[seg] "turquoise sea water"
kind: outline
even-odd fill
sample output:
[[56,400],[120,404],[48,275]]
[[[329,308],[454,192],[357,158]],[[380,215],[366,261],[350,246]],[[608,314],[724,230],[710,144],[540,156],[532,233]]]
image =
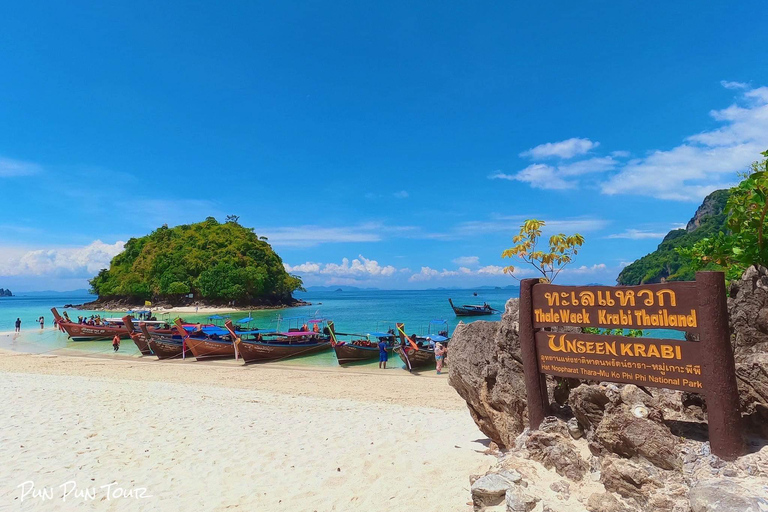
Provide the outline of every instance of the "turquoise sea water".
[[[255,320],[249,325],[262,329],[286,329],[298,321],[292,318],[320,317],[333,320],[339,333],[362,333],[386,330],[398,322],[403,322],[407,333],[425,334],[429,331],[434,332],[444,327],[430,321],[446,320],[451,334],[459,321],[450,308],[447,298],[452,298],[455,304],[481,304],[485,302],[502,312],[507,299],[518,296],[518,290],[476,290],[467,290],[412,290],[307,292],[296,295],[313,305],[286,309],[253,311],[249,315]],[[65,334],[53,329],[53,319],[50,309],[55,306],[62,312],[64,304],[80,304],[94,299],[88,295],[41,295],[0,298],[0,334],[13,331],[16,318],[22,319],[22,331],[20,335],[0,335],[0,348],[24,352],[43,353],[65,348],[90,353],[112,353],[110,341],[86,342],[71,342]],[[333,366],[337,364],[332,350],[321,354],[285,361],[290,364]],[[141,357],[134,344],[129,340],[123,340],[119,354]],[[71,318],[86,314],[99,313],[103,316],[112,317],[122,316],[123,313],[68,310]],[[680,339],[683,334],[676,331],[658,330],[647,333],[652,336]],[[208,322],[208,315],[184,314],[184,320],[191,322]],[[464,322],[483,320],[499,320],[500,314],[490,316],[463,318]],[[233,321],[249,316],[248,312],[230,313]],[[41,316],[45,316],[45,328],[41,330],[36,320]],[[168,315],[158,314],[158,319],[173,319]]]

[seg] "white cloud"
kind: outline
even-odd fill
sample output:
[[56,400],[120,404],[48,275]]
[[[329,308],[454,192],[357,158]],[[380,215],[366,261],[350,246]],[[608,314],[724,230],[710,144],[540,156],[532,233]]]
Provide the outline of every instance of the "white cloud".
[[[768,87],[742,90],[738,102],[724,109],[710,112],[711,117],[723,125],[719,128],[690,136],[681,144],[669,150],[656,150],[642,158],[631,160],[613,176],[601,185],[604,194],[640,194],[668,200],[698,201],[713,190],[731,186],[735,180],[735,173],[746,169],[750,163],[760,158],[760,153],[768,147]],[[725,87],[734,88],[730,81]]]
[[39,249],[26,251],[12,250],[0,250],[0,276],[41,276],[74,277],[91,277],[104,268],[108,268],[112,258],[123,250],[124,242],[120,241],[113,244],[105,244],[99,239],[86,246],[74,248]]
[[[480,221],[469,221],[458,224],[453,230],[457,236],[471,236],[486,233],[517,233],[525,219],[532,216],[496,216],[490,220]],[[589,217],[580,218],[547,220],[543,231],[545,235],[562,232],[567,233],[577,232],[582,233],[598,231],[607,227],[610,222],[604,219]]]
[[748,84],[740,82],[722,80],[720,83],[722,87],[726,88],[727,89],[746,89],[750,86]]
[[644,239],[661,239],[668,234],[665,232],[656,232],[643,230],[633,229],[626,229],[624,232],[611,234],[605,237],[609,239],[631,239],[635,240]]
[[409,279],[410,282],[425,281],[430,280],[434,278],[441,278],[449,276],[453,276],[458,275],[458,272],[445,270],[441,271],[436,270],[429,267],[421,267],[420,272],[412,275]]
[[514,174],[506,174],[499,171],[490,175],[489,179],[502,179],[512,181],[519,181],[529,183],[532,187],[547,190],[560,190],[576,188],[578,181],[574,179],[567,179],[589,174],[609,171],[617,168],[618,162],[610,157],[596,157],[555,166],[538,163],[533,164]]
[[464,256],[453,259],[452,262],[461,266],[474,266],[479,264],[479,256]]
[[309,262],[293,266],[284,263],[285,271],[302,275],[305,274],[311,274],[340,277],[357,278],[386,277],[391,277],[399,271],[396,267],[389,265],[382,266],[376,260],[372,260],[360,255],[351,261],[347,258],[343,258],[341,264],[333,263],[328,263],[324,264]]
[[34,163],[0,157],[0,177],[9,177],[24,176],[36,174],[42,170],[42,169],[39,165]]
[[393,195],[395,198],[404,199],[409,197],[409,193],[407,191],[403,190],[396,192]]
[[532,187],[547,190],[560,190],[574,188],[576,184],[565,180],[557,174],[557,169],[552,166],[544,164],[533,164],[513,175],[501,174],[497,174],[491,177],[493,179],[501,179],[514,180],[529,183]]
[[615,158],[626,158],[632,155],[629,151],[619,150],[618,150],[610,153],[610,155],[614,157]]
[[315,225],[308,225],[292,227],[259,228],[254,231],[259,235],[267,237],[271,245],[278,246],[310,247],[325,243],[364,242],[377,242],[382,240],[382,236],[377,229],[377,225],[369,224],[344,227],[323,227]]
[[521,153],[520,156],[534,159],[538,159],[555,157],[565,159],[569,159],[579,155],[585,154],[590,150],[599,146],[599,142],[594,142],[586,138],[573,138],[558,142],[542,144]]
[[602,262],[598,264],[594,264],[590,266],[583,265],[579,267],[566,268],[562,271],[565,273],[572,274],[588,275],[599,274],[603,273],[608,270],[608,266]]
[[489,265],[490,266],[485,266],[479,269],[478,269],[477,273],[483,275],[504,275],[503,268],[505,268],[501,266]]

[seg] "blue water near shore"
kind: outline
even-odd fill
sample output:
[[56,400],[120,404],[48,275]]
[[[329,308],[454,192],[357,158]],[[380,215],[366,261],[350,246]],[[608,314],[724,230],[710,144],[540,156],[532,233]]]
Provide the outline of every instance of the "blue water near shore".
[[[448,298],[452,298],[455,304],[481,304],[485,302],[503,312],[507,299],[518,296],[520,290],[516,289],[446,290],[380,290],[305,292],[296,295],[313,305],[277,310],[261,310],[238,312],[225,315],[237,320],[250,316],[254,321],[248,325],[256,328],[285,330],[313,316],[334,320],[338,332],[361,334],[389,329],[396,322],[403,322],[407,333],[426,334],[443,328],[434,320],[445,320],[451,334],[459,321],[500,320],[500,315],[458,319],[448,305]],[[93,296],[81,293],[72,295],[62,294],[18,296],[0,298],[0,334],[13,331],[16,318],[22,319],[22,331],[20,335],[0,335],[0,348],[24,352],[43,353],[65,348],[91,353],[112,353],[110,341],[86,342],[71,342],[65,334],[53,329],[53,319],[50,309],[55,306],[62,312],[64,304],[80,304],[93,300]],[[324,353],[290,361],[296,364],[306,364],[328,366],[337,364],[332,350]],[[679,339],[683,337],[681,332],[670,330],[646,331],[651,337]],[[121,317],[123,313],[69,310],[70,318],[97,313],[107,317]],[[126,340],[121,344],[120,355],[141,356],[131,341]],[[208,315],[183,314],[184,320],[191,322],[208,322]],[[45,316],[45,328],[41,330],[36,320],[41,316]],[[157,314],[158,319],[173,319],[170,315]]]

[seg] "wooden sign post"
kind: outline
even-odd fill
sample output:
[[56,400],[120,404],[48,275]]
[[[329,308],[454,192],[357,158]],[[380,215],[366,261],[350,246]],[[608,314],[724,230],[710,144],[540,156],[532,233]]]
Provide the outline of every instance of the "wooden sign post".
[[[719,272],[697,272],[695,282],[675,282],[627,287],[590,286],[561,286],[542,283],[535,279],[521,280],[519,331],[527,394],[530,428],[537,428],[548,413],[549,405],[545,374],[578,379],[616,382],[689,391],[704,394],[707,401],[710,444],[712,452],[724,459],[734,459],[744,452],[734,358],[730,343],[724,274]],[[592,327],[607,329],[670,329],[698,333],[700,341],[625,337],[538,330],[545,327],[557,328],[563,326]]]

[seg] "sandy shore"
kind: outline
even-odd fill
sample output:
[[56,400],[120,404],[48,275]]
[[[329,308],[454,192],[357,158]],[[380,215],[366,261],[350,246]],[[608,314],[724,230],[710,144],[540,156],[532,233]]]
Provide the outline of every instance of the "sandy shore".
[[[496,459],[483,453],[485,439],[470,418],[464,403],[448,385],[445,376],[413,376],[401,370],[302,368],[268,365],[247,368],[233,365],[151,361],[146,359],[31,355],[2,351],[0,359],[0,444],[5,455],[0,471],[0,510],[11,504],[17,510],[321,510],[417,510],[422,511],[471,510],[468,474],[484,472]],[[33,497],[32,484],[37,491],[49,488],[54,498]],[[94,489],[95,499],[83,498],[82,490]],[[62,495],[74,487],[82,494],[72,493],[62,502]],[[117,498],[132,489],[134,498]]]

